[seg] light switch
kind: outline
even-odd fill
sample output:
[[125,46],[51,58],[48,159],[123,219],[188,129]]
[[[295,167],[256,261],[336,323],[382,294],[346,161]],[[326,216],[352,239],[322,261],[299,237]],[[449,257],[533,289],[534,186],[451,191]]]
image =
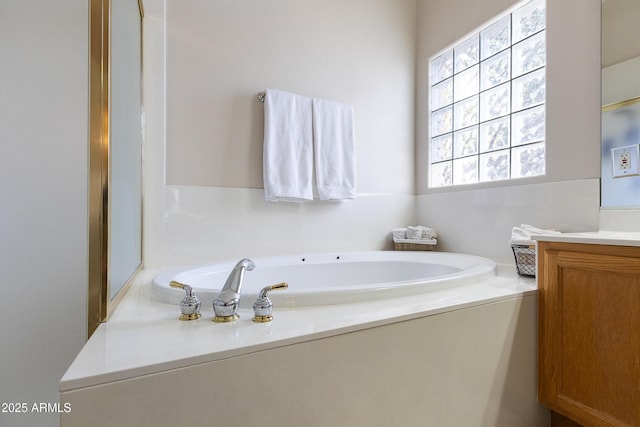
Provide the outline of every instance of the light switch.
[[611,150],[612,154],[613,168],[613,177],[616,178],[637,175],[640,173],[639,165],[640,151],[640,145],[634,143],[634,145],[612,148]]

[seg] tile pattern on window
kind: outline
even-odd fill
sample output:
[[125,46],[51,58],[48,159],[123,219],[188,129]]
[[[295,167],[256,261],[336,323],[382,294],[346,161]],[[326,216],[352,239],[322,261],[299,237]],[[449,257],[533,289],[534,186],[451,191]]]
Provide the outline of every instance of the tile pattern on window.
[[545,23],[546,7],[545,0],[531,0],[457,45],[433,58],[430,63],[430,187],[459,185],[543,175],[545,171],[545,147],[546,45]]

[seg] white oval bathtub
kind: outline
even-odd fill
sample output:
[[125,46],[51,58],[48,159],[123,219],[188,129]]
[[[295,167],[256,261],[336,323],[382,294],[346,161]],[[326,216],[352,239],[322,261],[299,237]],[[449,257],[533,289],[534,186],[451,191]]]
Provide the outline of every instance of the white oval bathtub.
[[[341,304],[427,292],[469,283],[495,274],[496,264],[489,259],[469,255],[440,252],[373,251],[369,252],[349,252],[337,254],[314,254],[299,256],[289,256],[254,258],[255,270],[245,272],[241,293],[241,307],[251,307],[262,287],[286,281],[289,286],[286,290],[271,291],[269,295],[275,304],[290,306]],[[152,282],[152,296],[158,300],[171,303],[179,303],[185,291],[169,287],[169,282],[174,280],[191,285],[202,301],[203,307],[209,307],[219,292],[236,261],[167,271],[156,276]]]

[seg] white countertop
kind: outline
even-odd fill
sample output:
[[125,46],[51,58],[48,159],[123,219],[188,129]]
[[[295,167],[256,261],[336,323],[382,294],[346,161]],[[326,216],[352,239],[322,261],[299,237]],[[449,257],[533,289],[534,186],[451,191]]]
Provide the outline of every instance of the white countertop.
[[594,232],[564,233],[553,235],[536,235],[532,236],[532,240],[543,241],[592,244],[626,246],[640,246],[640,232],[601,231]]
[[518,297],[536,292],[536,278],[517,276],[514,266],[499,266],[498,274],[475,283],[414,295],[376,301],[315,307],[285,308],[274,306],[274,321],[260,324],[252,322],[252,309],[240,309],[240,320],[232,323],[215,323],[211,321],[213,311],[211,307],[202,307],[202,318],[194,321],[178,321],[180,311],[178,306],[151,300],[150,281],[157,272],[145,270],[124,297],[108,322],[100,325],[73,362],[60,382],[60,392],[111,382],[278,347],[459,309]]

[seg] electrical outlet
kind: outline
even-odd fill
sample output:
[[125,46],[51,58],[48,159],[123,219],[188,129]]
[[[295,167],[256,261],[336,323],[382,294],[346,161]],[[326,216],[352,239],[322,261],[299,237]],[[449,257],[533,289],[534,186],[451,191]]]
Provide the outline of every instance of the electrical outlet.
[[640,153],[640,145],[634,143],[634,145],[612,148],[611,151],[613,163],[613,177],[616,178],[636,175],[640,174],[639,163]]

